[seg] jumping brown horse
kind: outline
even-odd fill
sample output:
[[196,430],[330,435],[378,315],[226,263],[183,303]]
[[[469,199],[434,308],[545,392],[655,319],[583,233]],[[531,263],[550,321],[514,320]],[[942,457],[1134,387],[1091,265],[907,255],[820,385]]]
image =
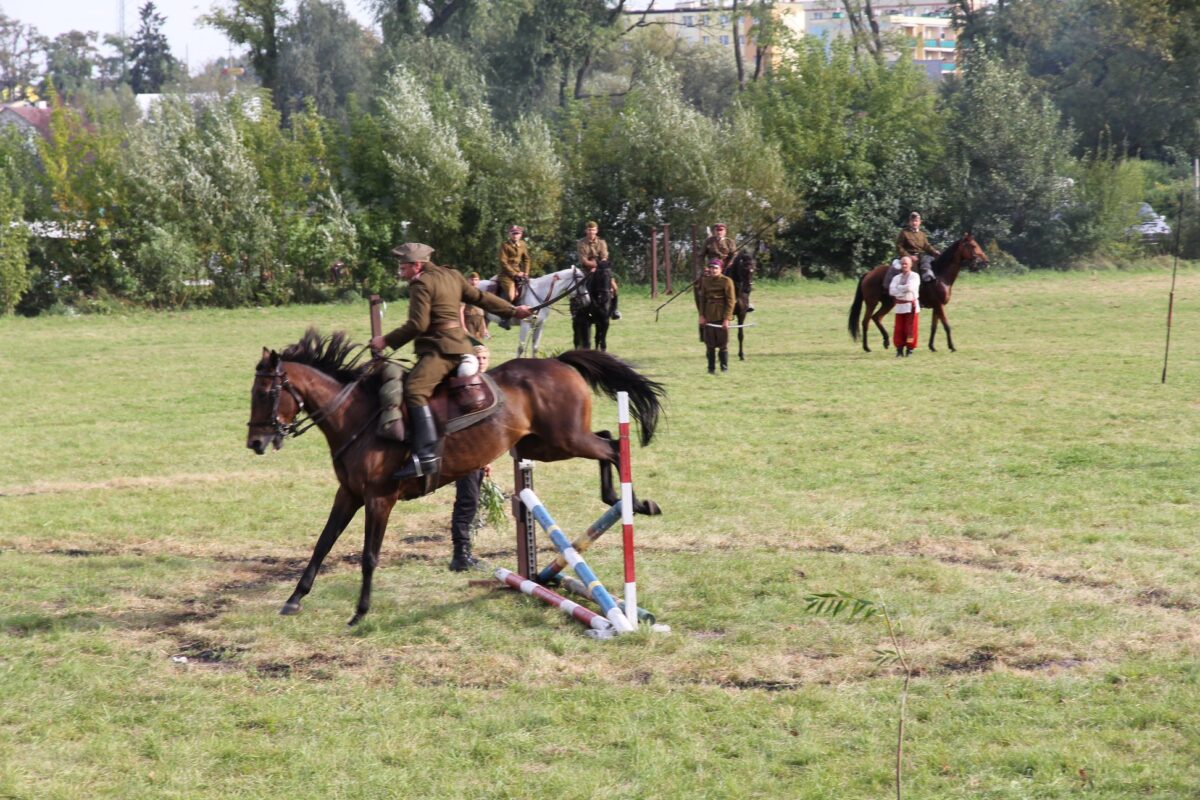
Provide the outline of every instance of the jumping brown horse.
[[[921,283],[919,298],[921,308],[933,310],[928,349],[935,351],[934,341],[939,320],[945,328],[947,344],[951,351],[955,351],[950,328],[944,309],[951,299],[951,288],[963,266],[972,272],[986,268],[989,264],[986,254],[969,232],[946,248],[932,263],[936,281]],[[873,268],[860,279],[850,312],[848,325],[851,336],[857,341],[860,333],[860,312],[865,302],[866,310],[861,322],[862,348],[870,353],[867,338],[869,322],[873,321],[882,335],[884,350],[890,347],[890,336],[880,321],[896,304],[883,285],[883,279],[889,265],[885,264]]]
[[[359,365],[354,346],[341,331],[323,339],[311,328],[301,341],[279,353],[264,348],[254,376],[247,446],[259,455],[315,425],[325,434],[339,485],[330,514],[303,575],[280,613],[298,614],[302,598],[309,593],[324,558],[360,508],[366,507],[361,592],[351,626],[368,613],[372,581],[389,516],[397,500],[412,500],[426,492],[423,477],[399,482],[391,477],[409,456],[406,448],[374,436],[379,379],[370,362]],[[439,487],[483,467],[513,447],[518,457],[548,462],[579,457],[600,461],[601,497],[608,506],[618,501],[610,468],[619,462],[619,443],[606,431],[590,431],[592,390],[614,399],[618,391],[628,392],[643,447],[651,442],[660,414],[664,388],[615,357],[596,351],[569,351],[551,359],[516,359],[487,372],[503,392],[504,403],[492,417],[445,437]],[[634,511],[643,514],[661,513],[656,503],[634,499]]]

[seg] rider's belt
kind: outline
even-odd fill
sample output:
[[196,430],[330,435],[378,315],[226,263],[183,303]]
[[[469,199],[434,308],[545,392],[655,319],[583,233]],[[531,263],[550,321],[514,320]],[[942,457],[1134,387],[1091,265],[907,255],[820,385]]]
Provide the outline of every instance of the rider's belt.
[[457,329],[460,327],[459,323],[455,321],[437,321],[430,324],[429,329],[432,331],[445,331]]

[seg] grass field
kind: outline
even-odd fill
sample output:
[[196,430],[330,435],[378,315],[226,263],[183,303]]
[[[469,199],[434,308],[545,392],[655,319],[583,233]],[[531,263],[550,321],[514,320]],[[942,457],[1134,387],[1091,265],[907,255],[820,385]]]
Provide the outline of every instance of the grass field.
[[[316,431],[263,458],[244,448],[251,378],[262,344],[282,349],[310,324],[367,335],[366,305],[0,321],[0,798],[882,798],[891,796],[900,673],[873,660],[889,639],[879,622],[806,616],[805,595],[838,589],[889,604],[914,665],[904,770],[906,798],[1192,798],[1200,796],[1200,577],[1196,553],[1200,497],[1200,270],[1179,276],[1169,383],[1160,384],[1169,272],[963,276],[950,309],[958,353],[920,351],[907,360],[862,351],[845,332],[852,283],[761,285],[747,338],[748,361],[709,377],[686,298],[653,319],[654,300],[628,289],[609,346],[669,387],[668,420],[652,447],[634,452],[634,483],[665,515],[637,520],[640,597],[674,632],[593,643],[574,622],[528,598],[477,587],[446,571],[451,490],[398,507],[390,524],[369,617],[347,629],[358,589],[361,519],[351,524],[297,618],[278,616],[323,523],[335,487],[326,446]],[[539,466],[537,490],[570,535],[601,514],[591,462]],[[512,565],[513,531],[484,529],[476,550],[497,563]],[[618,536],[597,544],[589,559],[611,586],[621,581]],[[554,314],[546,343],[560,350],[569,346],[569,324]],[[614,405],[600,401],[595,427],[615,427]],[[497,331],[495,355],[510,355],[516,334]]]

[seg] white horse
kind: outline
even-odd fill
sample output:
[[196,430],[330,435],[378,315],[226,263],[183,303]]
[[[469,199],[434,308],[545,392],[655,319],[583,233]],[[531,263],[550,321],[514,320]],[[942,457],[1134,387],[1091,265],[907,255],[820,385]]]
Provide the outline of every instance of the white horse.
[[[526,354],[526,342],[532,330],[532,337],[529,353],[531,357],[536,357],[541,347],[541,339],[544,325],[551,311],[551,305],[564,297],[584,281],[585,274],[577,265],[566,269],[530,279],[519,293],[515,305],[541,306],[532,316],[520,322],[519,342],[516,355],[519,359]],[[480,281],[477,288],[481,291],[492,292],[496,282],[494,278]],[[499,319],[488,313],[489,322],[497,322]]]

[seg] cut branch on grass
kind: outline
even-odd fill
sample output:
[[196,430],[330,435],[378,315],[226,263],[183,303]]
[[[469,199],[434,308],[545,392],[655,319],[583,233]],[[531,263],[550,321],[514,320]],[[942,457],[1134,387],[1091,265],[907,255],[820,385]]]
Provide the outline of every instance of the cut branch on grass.
[[862,598],[842,590],[837,590],[830,592],[814,593],[805,596],[805,612],[834,618],[847,611],[847,619],[852,620],[856,617],[865,620],[881,615],[892,644],[892,650],[876,649],[876,665],[883,666],[899,663],[905,675],[900,698],[895,758],[894,777],[896,800],[902,800],[902,768],[907,699],[912,672],[911,667],[900,641],[899,630],[885,604]]

